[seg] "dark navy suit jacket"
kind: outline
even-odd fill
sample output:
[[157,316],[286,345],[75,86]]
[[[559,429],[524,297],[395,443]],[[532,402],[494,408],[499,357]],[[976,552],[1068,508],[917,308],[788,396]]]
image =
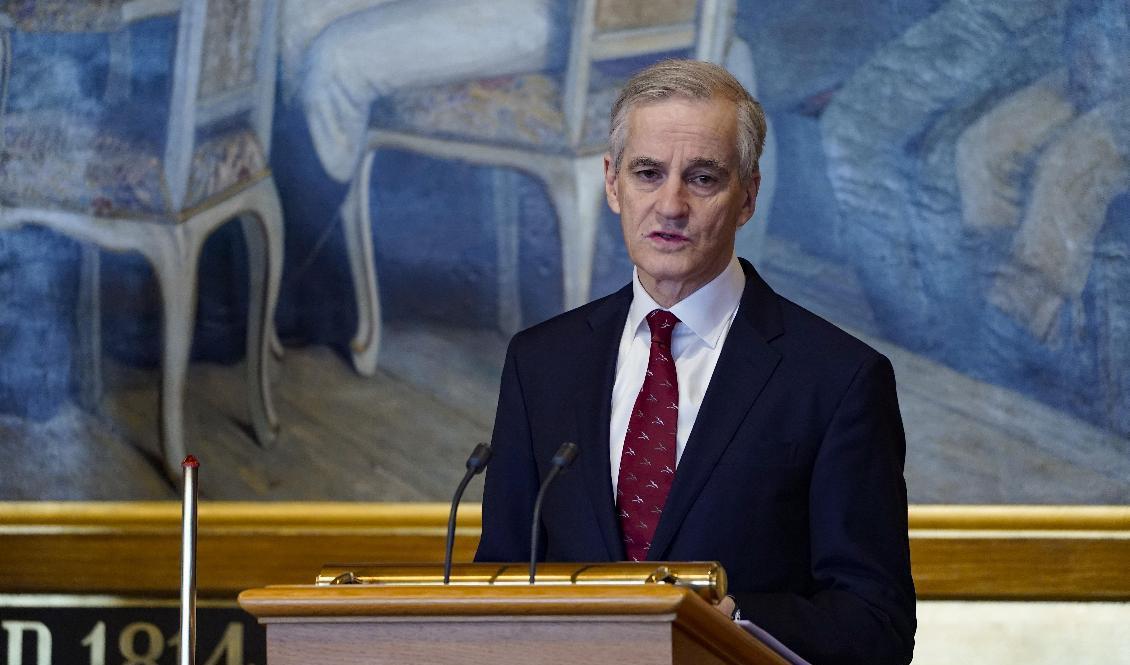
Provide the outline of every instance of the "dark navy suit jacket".
[[[776,294],[744,260],[747,285],[683,454],[648,556],[652,560],[717,560],[727,570],[730,590],[743,614],[813,663],[907,663],[911,658],[915,626],[915,594],[910,574],[904,464],[905,444],[892,367],[885,357],[827,322]],[[596,562],[624,560],[612,489],[608,442],[611,400],[619,341],[632,297],[631,286],[517,334],[511,342],[504,367],[483,506],[483,534],[475,560],[509,562],[529,559],[529,529],[535,496],[553,454],[563,441],[575,441],[581,451],[571,470],[556,480],[543,502],[541,559],[552,561]]]

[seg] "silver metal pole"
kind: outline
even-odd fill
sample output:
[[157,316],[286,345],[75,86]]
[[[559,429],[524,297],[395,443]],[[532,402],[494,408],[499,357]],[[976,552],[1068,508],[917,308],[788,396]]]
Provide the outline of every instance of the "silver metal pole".
[[198,499],[197,474],[199,463],[194,456],[188,455],[182,463],[184,487],[182,509],[182,547],[181,558],[180,603],[179,665],[195,665],[196,637],[196,555],[197,533],[197,503]]

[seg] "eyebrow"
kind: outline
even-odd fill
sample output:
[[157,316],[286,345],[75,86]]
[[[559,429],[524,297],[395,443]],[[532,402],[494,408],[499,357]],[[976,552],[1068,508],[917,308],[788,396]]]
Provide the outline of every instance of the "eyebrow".
[[686,171],[698,168],[706,168],[717,172],[719,176],[724,178],[729,176],[730,170],[728,166],[724,163],[715,159],[709,158],[695,158],[689,161]]
[[636,157],[629,163],[628,168],[633,169],[641,167],[662,168],[662,163],[655,159],[648,157]]
[[[707,168],[718,172],[724,176],[729,174],[730,170],[725,163],[715,159],[703,157],[691,159],[686,168],[688,170],[699,168]],[[628,165],[629,170],[641,167],[646,167],[662,169],[665,165],[660,161],[650,157],[642,156],[631,160]]]

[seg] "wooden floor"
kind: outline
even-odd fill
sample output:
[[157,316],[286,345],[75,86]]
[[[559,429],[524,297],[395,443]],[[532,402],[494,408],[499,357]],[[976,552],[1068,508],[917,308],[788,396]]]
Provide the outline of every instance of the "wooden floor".
[[[494,333],[415,330],[409,335],[393,330],[386,331],[386,359],[375,378],[357,376],[342,357],[325,348],[288,349],[273,373],[274,401],[282,427],[274,446],[264,450],[254,440],[248,425],[243,367],[193,363],[189,371],[187,407],[188,451],[200,459],[199,484],[202,498],[222,500],[448,501],[463,472],[464,460],[476,442],[488,440],[505,341]],[[173,486],[162,474],[157,437],[157,372],[107,367],[107,393],[99,415],[68,406],[47,423],[33,423],[10,417],[0,418],[0,456],[7,460],[0,474],[0,500],[65,499],[101,500],[178,498]],[[452,354],[452,338],[466,342],[477,355]],[[471,484],[466,496],[475,501],[482,495],[480,482]]]
[[[506,340],[499,333],[423,327],[389,327],[383,340],[380,372],[370,379],[356,375],[342,357],[322,347],[290,348],[273,370],[275,403],[281,423],[280,439],[266,451],[253,440],[247,422],[243,367],[193,363],[188,378],[188,448],[201,460],[200,483],[202,498],[220,500],[447,501],[462,474],[464,460],[475,443],[489,438]],[[1130,503],[1130,443],[1008,390],[980,382],[857,330],[858,334],[891,358],[899,380],[899,395],[908,434],[907,483],[912,503]],[[0,500],[109,500],[178,498],[172,484],[163,477],[157,441],[157,372],[107,367],[107,392],[97,415],[69,405],[48,422],[37,423],[0,416]],[[482,482],[471,483],[467,498],[481,498]]]

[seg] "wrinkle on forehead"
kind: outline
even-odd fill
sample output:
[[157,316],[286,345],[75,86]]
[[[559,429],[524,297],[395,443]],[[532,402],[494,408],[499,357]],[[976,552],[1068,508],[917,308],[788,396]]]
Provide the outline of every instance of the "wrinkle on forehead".
[[[628,166],[664,166],[665,162],[656,156],[677,156],[683,165],[723,169],[729,172],[733,170],[731,162],[737,162],[737,108],[724,108],[733,104],[717,99],[705,100],[666,99],[632,108],[628,120],[628,131],[624,153]],[[690,121],[686,113],[689,108],[695,110]],[[697,154],[688,155],[689,150]]]

